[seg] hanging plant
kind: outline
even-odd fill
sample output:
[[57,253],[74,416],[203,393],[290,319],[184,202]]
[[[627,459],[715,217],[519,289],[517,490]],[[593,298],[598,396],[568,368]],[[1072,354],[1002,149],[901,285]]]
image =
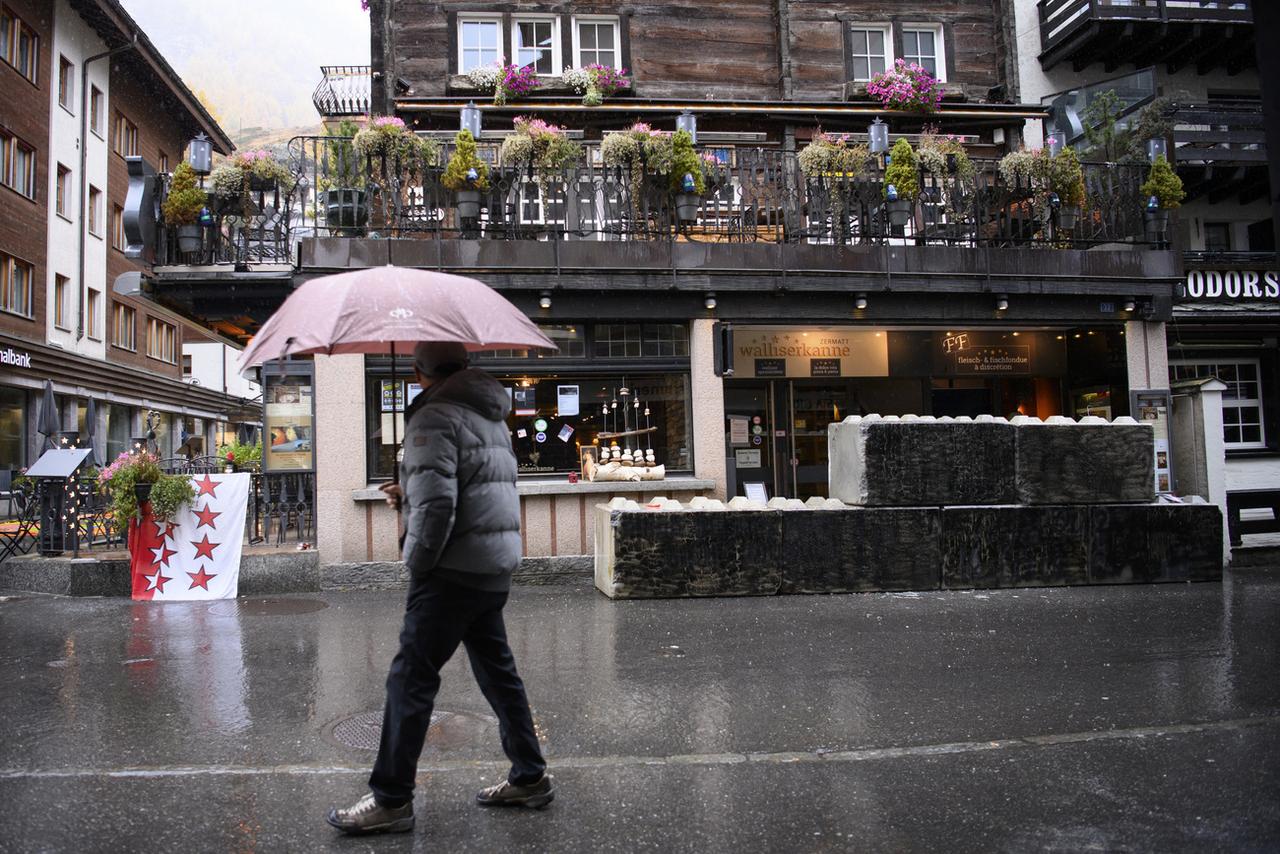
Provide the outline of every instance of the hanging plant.
[[920,168],[931,180],[933,201],[939,203],[948,219],[953,222],[962,220],[969,215],[970,189],[976,176],[976,168],[964,146],[955,135],[940,135],[936,127],[926,126],[923,130],[916,151]]
[[872,77],[867,86],[868,95],[879,99],[884,108],[900,111],[924,113],[934,112],[940,107],[943,94],[943,86],[939,80],[918,64],[909,64],[899,58],[893,67]]
[[397,117],[379,117],[372,120],[367,126],[356,133],[352,144],[360,160],[366,160],[371,164],[373,176],[385,179],[392,176],[383,174],[384,164],[387,171],[394,172],[407,180],[419,175],[424,169],[439,166],[440,152],[439,143],[433,139],[419,136],[407,128],[403,120]]
[[870,152],[868,147],[861,143],[852,143],[847,135],[831,135],[820,133],[798,153],[797,158],[801,171],[809,178],[831,178],[851,180],[861,176],[870,162]]
[[568,137],[565,129],[538,119],[527,117],[516,117],[513,124],[514,132],[505,138],[499,153],[500,163],[521,168],[529,168],[538,185],[543,200],[549,198],[550,189],[553,179],[561,179],[565,170],[577,165],[583,152],[580,145]]
[[565,68],[561,80],[576,93],[583,96],[582,103],[586,106],[599,106],[605,99],[630,86],[626,68],[619,69],[594,63],[580,69]]

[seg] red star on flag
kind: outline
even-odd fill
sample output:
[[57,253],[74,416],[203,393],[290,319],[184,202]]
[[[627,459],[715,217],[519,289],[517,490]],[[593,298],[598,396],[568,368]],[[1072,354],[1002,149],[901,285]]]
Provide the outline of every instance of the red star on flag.
[[163,544],[158,547],[149,548],[153,555],[152,564],[156,566],[167,566],[170,557],[177,554],[176,550],[170,549]]
[[171,522],[162,522],[158,520],[152,520],[157,530],[157,536],[165,538],[172,539],[176,526]]
[[194,589],[198,586],[208,591],[208,582],[212,579],[216,577],[216,574],[210,574],[206,573],[205,569],[202,565],[197,573],[187,573],[191,579],[191,583],[188,589]]
[[196,553],[194,559],[198,559],[202,557],[206,557],[211,560],[214,560],[213,551],[220,543],[210,543],[206,532],[201,541],[191,541],[191,543],[196,549]]
[[154,575],[145,577],[149,583],[148,590],[157,590],[162,593],[164,592],[164,585],[172,578],[163,576],[159,569]]
[[210,510],[210,504],[206,504],[205,508],[194,511],[194,515],[198,518],[197,528],[206,525],[212,529],[216,529],[214,522],[215,517],[222,515],[221,513]]
[[207,473],[201,480],[196,480],[195,484],[198,490],[197,497],[201,495],[208,495],[216,498],[216,489],[219,484],[213,480]]

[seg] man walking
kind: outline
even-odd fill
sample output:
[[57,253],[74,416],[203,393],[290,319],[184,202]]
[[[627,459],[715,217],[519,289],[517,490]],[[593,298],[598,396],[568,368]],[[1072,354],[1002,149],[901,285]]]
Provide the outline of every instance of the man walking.
[[406,510],[403,555],[412,576],[399,649],[390,669],[380,746],[369,782],[371,792],[347,809],[331,809],[326,819],[333,827],[350,834],[410,831],[414,825],[412,798],[416,771],[440,683],[440,670],[462,643],[477,683],[498,717],[502,746],[513,766],[506,781],[478,792],[478,804],[544,807],[555,795],[539,745],[525,692],[507,641],[502,611],[507,600],[511,574],[521,556],[519,499],[516,489],[516,462],[505,420],[510,408],[507,390],[487,373],[467,367],[467,353],[459,343],[420,343],[414,351],[414,367],[423,390],[407,409],[401,486],[385,485],[389,503]]

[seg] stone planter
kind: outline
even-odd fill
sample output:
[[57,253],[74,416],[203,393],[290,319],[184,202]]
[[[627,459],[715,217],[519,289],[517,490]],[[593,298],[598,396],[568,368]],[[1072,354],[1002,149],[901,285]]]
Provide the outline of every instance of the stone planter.
[[181,253],[191,253],[198,252],[201,248],[202,241],[201,228],[198,224],[179,225],[176,231],[178,248]]
[[890,223],[895,226],[904,226],[910,221],[913,207],[913,203],[908,200],[899,199],[894,201],[886,201],[886,208]]
[[1147,241],[1153,243],[1163,242],[1168,229],[1169,219],[1169,211],[1165,209],[1159,209],[1154,211],[1144,211],[1144,218]]
[[682,193],[675,196],[675,206],[677,218],[682,222],[692,222],[696,221],[702,197],[695,194],[686,194]]
[[325,191],[321,195],[320,204],[324,212],[324,221],[328,227],[338,229],[362,228],[368,222],[368,205],[365,191],[361,189],[345,188]]
[[455,198],[456,207],[459,217],[465,219],[474,219],[480,216],[481,192],[473,190],[456,191]]

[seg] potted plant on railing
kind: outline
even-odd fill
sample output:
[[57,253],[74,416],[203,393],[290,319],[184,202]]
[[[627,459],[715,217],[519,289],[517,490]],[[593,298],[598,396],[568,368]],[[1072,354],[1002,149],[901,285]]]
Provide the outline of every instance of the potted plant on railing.
[[705,162],[694,149],[691,135],[687,131],[680,130],[673,135],[671,143],[671,163],[669,173],[669,187],[674,196],[676,217],[682,222],[692,222],[696,220],[702,198],[706,192]]
[[499,159],[503,164],[523,168],[528,167],[537,182],[541,196],[545,200],[550,198],[552,180],[564,178],[566,170],[577,165],[582,155],[581,146],[569,138],[565,129],[538,119],[526,117],[516,117],[513,124],[514,132],[505,138],[499,153]]
[[320,191],[318,203],[328,227],[338,229],[362,228],[368,221],[368,207],[365,189],[366,179],[361,160],[356,153],[353,142],[360,129],[354,121],[348,119],[341,122],[336,129],[330,127],[327,131],[325,170],[316,182]]
[[152,515],[157,520],[163,522],[173,518],[181,506],[190,502],[196,494],[188,475],[171,475],[163,473],[155,456],[146,452],[124,452],[98,474],[98,486],[110,500],[113,523],[122,534],[127,531],[129,520],[140,514],[140,505],[149,502]]
[[1146,209],[1144,215],[1148,241],[1153,243],[1161,242],[1167,232],[1169,220],[1169,211],[1180,206],[1185,194],[1182,182],[1163,155],[1158,155],[1152,163],[1148,177],[1141,187],[1141,192],[1147,199]]
[[489,188],[489,166],[478,157],[476,143],[469,130],[461,130],[455,137],[454,149],[441,177],[441,183],[445,189],[455,192],[455,202],[459,217],[466,219],[474,219],[480,215],[481,194]]
[[219,447],[218,454],[221,459],[225,460],[228,473],[240,470],[261,463],[262,446],[260,442],[252,445],[248,445],[237,442]]
[[891,149],[889,165],[885,171],[883,193],[890,223],[895,226],[904,226],[909,222],[920,190],[918,172],[919,168],[917,156],[909,141],[901,137]]
[[175,169],[168,193],[162,205],[162,211],[166,225],[176,230],[178,250],[184,253],[198,252],[202,245],[200,219],[208,200],[205,192],[198,186],[194,169],[184,161]]
[[238,154],[216,167],[210,175],[211,195],[216,207],[223,213],[238,213],[247,219],[259,211],[259,207],[253,200],[252,194],[274,191],[287,195],[292,189],[294,184],[293,175],[285,165],[279,162],[269,150],[261,149]]
[[[929,198],[933,205],[934,223],[938,222],[937,211],[945,216],[947,223],[953,226],[970,218],[971,214],[968,204],[972,197],[970,192],[977,170],[960,139],[953,135],[941,135],[936,127],[926,126],[923,130],[916,150],[921,174],[929,177],[932,188]],[[921,196],[926,196],[922,189]]]
[[819,133],[796,155],[801,174],[825,187],[829,197],[828,205],[834,223],[841,221],[849,206],[848,201],[860,179],[864,178],[871,158],[868,146],[861,143],[853,143],[847,135],[833,135]]
[[1075,152],[1070,148],[1065,148],[1049,160],[1048,168],[1048,179],[1050,214],[1056,211],[1058,228],[1071,229],[1075,227],[1079,212],[1085,200],[1085,190],[1083,170]]
[[580,69],[566,68],[562,75],[563,82],[582,97],[582,105],[587,106],[599,106],[605,99],[630,86],[630,82],[627,78],[627,68],[619,69],[594,63]]

